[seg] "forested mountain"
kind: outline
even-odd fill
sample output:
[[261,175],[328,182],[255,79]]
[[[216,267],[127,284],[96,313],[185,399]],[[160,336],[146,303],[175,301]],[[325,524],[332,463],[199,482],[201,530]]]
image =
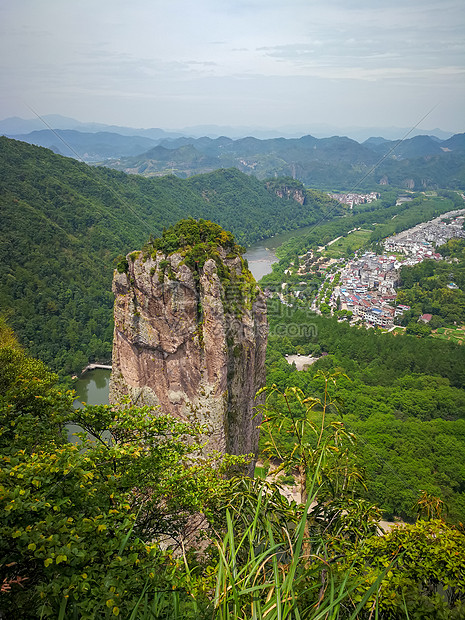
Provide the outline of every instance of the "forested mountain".
[[65,374],[82,369],[89,359],[108,359],[111,353],[112,331],[111,319],[113,302],[111,278],[115,258],[143,245],[151,234],[158,236],[164,228],[187,216],[213,220],[234,233],[238,242],[245,245],[279,232],[314,223],[329,209],[337,211],[341,207],[325,195],[309,191],[303,205],[290,198],[280,198],[262,182],[235,170],[218,170],[209,175],[182,180],[174,176],[152,179],[129,175],[104,168],[92,168],[75,160],[57,155],[48,150],[0,137],[0,163],[2,171],[0,184],[1,230],[0,260],[3,268],[0,286],[0,304],[3,311],[11,312],[10,322],[23,342],[31,352]]
[[[465,165],[464,134],[458,134],[444,141],[428,136],[416,136],[407,140],[390,141],[379,138],[370,139],[361,144],[344,136],[318,139],[310,135],[292,139],[278,138],[263,140],[251,137],[234,140],[224,137],[213,139],[206,137],[196,139],[184,137],[172,140],[163,140],[158,147],[135,157],[108,163],[113,168],[150,176],[170,171],[182,177],[216,168],[233,166],[244,172],[263,178],[276,174],[280,176],[292,176],[313,187],[349,189],[355,186],[372,189],[375,185],[388,185],[412,189],[465,188]],[[380,165],[374,171],[369,172],[379,161]]]
[[441,141],[434,137],[423,135],[425,136],[418,136],[403,141],[399,140],[395,141],[383,141],[377,144],[367,141],[363,144],[383,156],[392,150],[392,157],[395,159],[402,159],[422,157],[426,157],[434,155],[440,155],[448,147],[444,145],[448,141]]

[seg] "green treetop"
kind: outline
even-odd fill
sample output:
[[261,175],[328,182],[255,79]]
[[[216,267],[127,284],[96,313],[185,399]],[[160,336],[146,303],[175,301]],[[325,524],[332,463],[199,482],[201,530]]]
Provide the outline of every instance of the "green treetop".
[[233,234],[225,230],[219,225],[208,220],[190,218],[181,220],[167,229],[164,229],[161,237],[155,239],[151,239],[147,245],[147,249],[154,251],[160,251],[166,254],[171,254],[178,251],[185,251],[200,245],[213,248],[219,246],[232,253],[241,254],[246,249],[236,243]]

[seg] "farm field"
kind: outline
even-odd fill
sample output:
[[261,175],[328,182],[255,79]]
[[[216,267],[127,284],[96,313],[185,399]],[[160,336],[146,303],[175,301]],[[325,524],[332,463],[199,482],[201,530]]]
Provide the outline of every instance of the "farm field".
[[454,342],[459,344],[463,344],[465,340],[465,326],[461,326],[459,327],[445,327],[439,328],[434,332],[430,335],[433,337]]
[[372,233],[372,230],[358,230],[348,234],[346,237],[342,237],[335,242],[328,246],[323,254],[329,258],[339,258],[347,255],[348,250],[350,247],[350,251],[354,251],[366,245]]

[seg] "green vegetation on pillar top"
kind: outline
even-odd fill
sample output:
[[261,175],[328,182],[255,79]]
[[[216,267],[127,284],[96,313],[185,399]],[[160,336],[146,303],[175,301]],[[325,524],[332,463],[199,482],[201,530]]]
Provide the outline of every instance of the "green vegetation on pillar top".
[[189,218],[181,220],[174,225],[164,230],[161,237],[154,239],[150,239],[146,249],[150,249],[153,251],[160,251],[166,254],[171,254],[178,251],[185,251],[200,244],[204,244],[212,248],[220,246],[231,253],[240,254],[245,253],[245,248],[237,244],[232,233],[224,230],[221,226],[209,220]]
[[[157,252],[162,252],[166,257],[177,252],[183,256],[183,263],[193,270],[197,279],[199,270],[203,268],[207,260],[211,259],[215,261],[219,276],[225,286],[233,281],[237,283],[241,282],[250,284],[255,290],[256,284],[254,279],[248,268],[247,262],[242,256],[246,249],[237,244],[232,233],[226,231],[219,225],[209,220],[188,218],[180,221],[176,224],[164,230],[161,237],[156,239],[151,238],[143,249],[144,256],[150,255],[155,259]],[[225,259],[240,259],[241,269],[238,274]],[[160,264],[164,271],[169,261],[163,260]]]

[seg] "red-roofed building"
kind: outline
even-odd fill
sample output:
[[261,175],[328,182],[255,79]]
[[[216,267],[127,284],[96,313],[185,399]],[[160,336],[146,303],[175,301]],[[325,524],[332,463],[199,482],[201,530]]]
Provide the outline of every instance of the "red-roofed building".
[[430,314],[422,314],[424,315],[420,316],[419,321],[421,321],[426,324],[430,322],[432,318],[432,315]]

